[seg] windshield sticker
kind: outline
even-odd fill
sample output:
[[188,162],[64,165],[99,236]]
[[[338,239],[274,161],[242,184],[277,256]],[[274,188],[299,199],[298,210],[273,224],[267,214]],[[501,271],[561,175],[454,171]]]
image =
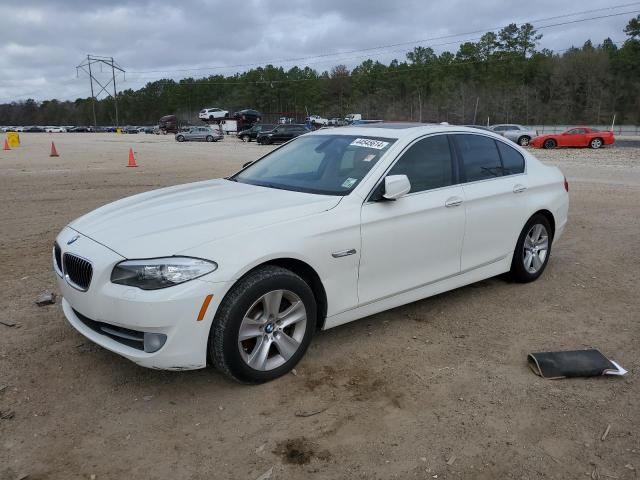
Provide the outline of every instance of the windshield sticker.
[[372,160],[376,157],[376,154],[370,154],[363,158],[364,163],[365,162],[368,162]]
[[350,177],[343,182],[342,187],[345,188],[351,188],[358,180],[358,179]]
[[385,148],[390,143],[378,140],[363,138],[357,138],[349,145],[381,150]]

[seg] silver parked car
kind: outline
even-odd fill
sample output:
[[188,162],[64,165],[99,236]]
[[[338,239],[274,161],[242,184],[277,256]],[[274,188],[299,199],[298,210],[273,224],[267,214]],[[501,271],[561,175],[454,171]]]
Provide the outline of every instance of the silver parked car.
[[518,144],[521,146],[527,146],[532,138],[538,136],[538,132],[530,128],[516,124],[500,124],[496,125],[492,125],[490,129],[497,133]]
[[175,135],[175,139],[179,142],[190,141],[200,141],[215,142],[224,138],[224,137],[220,129],[208,127],[191,127],[188,131],[180,132]]

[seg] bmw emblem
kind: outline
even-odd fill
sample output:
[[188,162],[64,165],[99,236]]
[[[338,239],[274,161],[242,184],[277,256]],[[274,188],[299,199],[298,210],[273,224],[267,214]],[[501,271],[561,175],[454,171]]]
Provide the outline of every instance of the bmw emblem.
[[272,323],[268,323],[265,328],[266,333],[270,334],[271,333],[272,333],[274,329],[274,325]]
[[71,238],[71,239],[67,241],[67,245],[70,245],[75,242],[80,238],[80,235],[75,235],[75,236]]

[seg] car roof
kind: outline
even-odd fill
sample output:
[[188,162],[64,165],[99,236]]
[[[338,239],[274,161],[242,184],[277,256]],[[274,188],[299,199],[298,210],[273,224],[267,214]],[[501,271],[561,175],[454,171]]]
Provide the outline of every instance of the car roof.
[[357,135],[400,139],[417,137],[423,135],[433,133],[451,133],[458,132],[477,133],[487,134],[495,137],[501,139],[499,135],[489,131],[462,126],[435,124],[413,123],[403,123],[381,122],[383,123],[368,124],[333,128],[321,129],[311,133],[311,135]]

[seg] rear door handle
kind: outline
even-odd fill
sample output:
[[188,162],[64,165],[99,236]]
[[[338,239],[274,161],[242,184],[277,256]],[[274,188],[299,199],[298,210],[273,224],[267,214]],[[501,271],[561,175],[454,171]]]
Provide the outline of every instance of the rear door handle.
[[451,197],[445,201],[445,207],[455,207],[459,206],[463,203],[463,199],[459,197]]
[[524,192],[527,188],[527,187],[521,184],[516,184],[513,188],[513,192],[515,193],[519,193]]

